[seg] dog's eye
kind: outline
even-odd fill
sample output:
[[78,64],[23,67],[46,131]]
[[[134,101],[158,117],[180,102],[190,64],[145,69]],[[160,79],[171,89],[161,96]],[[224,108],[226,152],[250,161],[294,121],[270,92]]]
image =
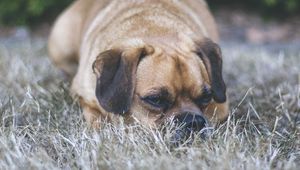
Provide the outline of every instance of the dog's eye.
[[151,105],[157,108],[165,109],[169,104],[168,100],[161,96],[157,95],[153,95],[151,96],[143,97],[142,100]]
[[204,88],[203,91],[202,95],[197,99],[196,100],[197,105],[201,106],[205,106],[209,104],[211,102],[212,98],[212,91],[207,88]]

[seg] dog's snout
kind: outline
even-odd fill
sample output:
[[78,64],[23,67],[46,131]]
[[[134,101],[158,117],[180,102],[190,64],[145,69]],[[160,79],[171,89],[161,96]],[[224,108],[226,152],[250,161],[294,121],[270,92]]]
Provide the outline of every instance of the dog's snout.
[[199,131],[200,133],[200,138],[205,137],[205,133],[201,132],[208,124],[207,120],[201,114],[186,112],[188,113],[183,113],[175,117],[175,123],[179,126],[175,131],[175,132],[171,138],[171,143],[177,145],[181,143],[190,137],[192,137],[192,141],[195,136],[196,133],[197,135]]
[[205,118],[201,115],[196,114],[192,113],[184,113],[175,117],[175,119],[179,124],[183,125],[183,128],[189,133],[193,132],[197,132],[204,128],[207,124],[207,122]]

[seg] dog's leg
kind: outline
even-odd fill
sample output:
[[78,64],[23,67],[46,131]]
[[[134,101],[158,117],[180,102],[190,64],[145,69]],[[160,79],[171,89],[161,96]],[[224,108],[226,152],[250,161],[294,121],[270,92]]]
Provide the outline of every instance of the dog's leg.
[[65,73],[70,77],[70,78],[74,76],[77,70],[78,60],[79,60],[78,55],[79,50],[80,46],[81,35],[84,19],[85,13],[85,9],[90,4],[85,2],[85,0],[80,0],[74,2],[67,10],[62,13],[56,21],[49,36],[48,47],[50,57],[55,64]]
[[73,76],[75,74],[77,66],[77,52],[75,49],[75,40],[76,33],[74,33],[74,30],[71,30],[72,25],[74,28],[74,24],[72,20],[65,14],[63,14],[58,20],[55,24],[49,38],[48,47],[48,49],[50,57],[57,67],[58,67],[65,73],[69,76]]
[[101,114],[96,110],[92,108],[87,105],[83,105],[82,107],[83,111],[83,114],[85,119],[89,126],[95,128],[95,129],[99,129],[100,128]]
[[82,109],[82,112],[86,121],[89,126],[95,128],[95,129],[99,129],[100,127],[100,123],[103,122],[111,122],[112,120],[112,119],[108,113],[102,112],[98,109],[97,109],[95,105],[92,105],[85,102],[84,99],[80,98],[79,101],[80,105]]

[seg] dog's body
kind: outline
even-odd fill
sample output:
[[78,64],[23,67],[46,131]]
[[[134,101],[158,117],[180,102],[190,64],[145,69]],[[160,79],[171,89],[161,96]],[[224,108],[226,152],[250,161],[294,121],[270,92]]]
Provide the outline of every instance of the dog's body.
[[[113,121],[116,114],[122,114],[128,117],[134,117],[140,121],[150,125],[159,124],[169,117],[179,115],[183,112],[196,113],[210,119],[214,117],[215,122],[227,117],[228,105],[226,101],[225,86],[221,75],[222,65],[220,50],[214,42],[218,42],[218,33],[213,18],[210,13],[205,2],[201,0],[126,0],[122,1],[116,0],[77,0],[59,17],[53,29],[49,39],[49,53],[55,63],[69,75],[75,75],[72,84],[72,92],[79,97],[85,118],[90,123],[95,125],[95,120],[107,118]],[[206,88],[211,93],[213,99],[204,105],[202,99]]]

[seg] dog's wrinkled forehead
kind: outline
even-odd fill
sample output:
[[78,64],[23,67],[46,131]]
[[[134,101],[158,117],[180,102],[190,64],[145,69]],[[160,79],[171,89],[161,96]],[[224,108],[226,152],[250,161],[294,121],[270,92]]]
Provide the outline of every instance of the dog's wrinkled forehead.
[[176,93],[184,92],[193,97],[195,97],[201,93],[201,87],[204,83],[209,81],[205,75],[205,71],[203,63],[199,57],[192,53],[188,54],[172,53],[167,53],[160,49],[156,49],[156,51],[150,56],[146,57],[141,60],[137,69],[137,78],[136,91],[142,95],[149,92],[152,89],[163,87],[169,89],[170,93],[176,95]]

